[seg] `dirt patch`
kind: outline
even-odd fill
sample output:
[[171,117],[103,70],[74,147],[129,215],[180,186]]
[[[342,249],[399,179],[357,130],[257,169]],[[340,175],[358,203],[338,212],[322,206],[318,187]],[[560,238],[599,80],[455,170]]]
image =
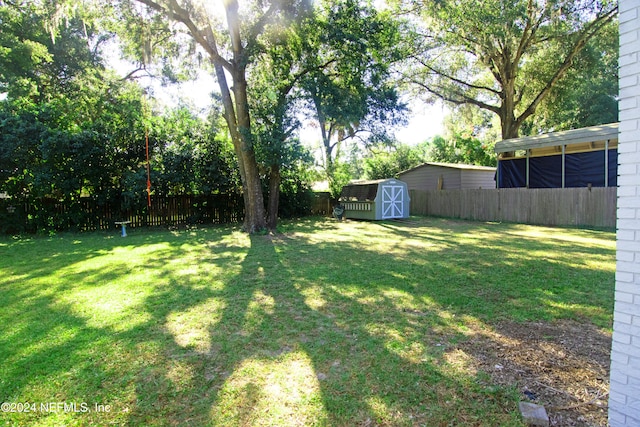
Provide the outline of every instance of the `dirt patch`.
[[457,349],[464,351],[475,360],[476,368],[489,374],[495,384],[519,387],[521,400],[545,405],[552,426],[607,426],[607,406],[609,387],[609,374],[611,335],[592,325],[568,321],[551,323],[526,323],[504,322],[495,325],[493,330],[477,329],[469,331],[470,339],[457,345]]

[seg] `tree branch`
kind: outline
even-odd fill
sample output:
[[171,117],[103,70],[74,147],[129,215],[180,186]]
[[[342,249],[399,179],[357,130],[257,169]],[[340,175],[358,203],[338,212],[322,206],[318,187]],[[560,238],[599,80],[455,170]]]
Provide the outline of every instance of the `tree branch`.
[[144,71],[147,72],[148,75],[150,75],[144,66],[140,67],[139,67],[133,70],[119,80],[121,81],[125,81],[127,80],[139,78],[140,77],[134,76],[134,75],[140,71]]
[[249,32],[247,39],[247,50],[252,51],[257,41],[257,39],[271,19],[272,15],[279,11],[281,7],[281,0],[273,0],[269,8],[258,20],[252,27]]
[[574,43],[562,64],[543,88],[529,105],[520,115],[516,120],[517,127],[524,122],[527,118],[534,114],[537,107],[544,98],[548,95],[555,84],[563,77],[566,72],[572,65],[573,61],[578,54],[584,47],[592,37],[596,35],[602,27],[611,21],[617,13],[618,7],[616,6],[611,10],[592,21]]
[[543,21],[544,13],[542,13],[537,21],[534,26],[532,23],[534,16],[535,6],[534,8],[533,0],[528,0],[527,11],[528,18],[519,44],[515,54],[513,63],[518,64],[523,55],[526,50],[530,45],[539,27]]
[[437,97],[445,101],[450,102],[456,105],[469,104],[475,105],[482,109],[485,109],[493,112],[500,115],[500,107],[499,107],[479,101],[466,95],[459,93],[454,94],[460,98],[456,98],[445,94],[433,88],[415,80],[409,81],[423,88]]
[[246,67],[244,55],[244,48],[242,44],[239,13],[238,14],[239,6],[237,0],[225,0],[225,8],[229,33],[233,55],[233,63],[237,66]]
[[494,94],[499,96],[500,92],[492,88],[486,86],[473,84],[444,73],[444,72],[434,68],[426,62],[419,61],[423,66],[433,73],[446,79],[471,89],[483,90]]
[[228,70],[231,69],[231,64],[218,54],[216,39],[209,25],[205,31],[201,31],[193,21],[190,16],[188,11],[181,7],[176,0],[169,0],[170,7],[167,7],[153,0],[136,0],[152,9],[165,15],[176,21],[181,23],[186,26],[190,34],[198,44],[204,48],[214,63],[218,63]]
[[301,71],[293,76],[293,77],[288,84],[282,87],[279,93],[282,95],[286,95],[295,85],[298,81],[308,74],[315,71],[321,71],[325,69],[330,65],[338,61],[334,58],[324,63],[314,67],[306,68]]

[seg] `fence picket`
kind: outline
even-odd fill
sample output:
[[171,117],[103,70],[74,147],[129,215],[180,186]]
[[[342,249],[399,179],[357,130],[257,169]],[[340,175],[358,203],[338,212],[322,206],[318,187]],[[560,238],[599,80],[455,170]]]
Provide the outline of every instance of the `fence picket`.
[[130,220],[129,228],[149,226],[177,226],[189,224],[217,224],[242,221],[244,214],[244,207],[241,195],[219,195],[202,196],[153,196],[150,209],[145,205],[122,210],[120,203],[102,203],[89,197],[67,203],[49,198],[40,203],[17,203],[10,199],[0,199],[0,232],[35,232],[41,229],[88,231],[107,230],[115,227],[115,221]]
[[608,227],[616,227],[616,217],[617,187],[594,187],[592,188],[535,189],[518,188],[510,189],[446,190],[411,190],[411,215],[429,215],[485,221],[500,221],[546,225],[562,225]]

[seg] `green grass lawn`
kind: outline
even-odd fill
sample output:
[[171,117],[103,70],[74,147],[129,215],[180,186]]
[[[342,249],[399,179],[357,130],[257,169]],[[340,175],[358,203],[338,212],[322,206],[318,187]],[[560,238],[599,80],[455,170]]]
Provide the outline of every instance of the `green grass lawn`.
[[81,425],[350,426],[523,425],[517,410],[518,390],[490,384],[485,373],[470,369],[464,358],[450,356],[456,342],[467,340],[470,330],[488,329],[500,321],[553,321],[565,319],[591,323],[608,332],[612,323],[616,236],[611,232],[418,218],[413,223],[336,221],[310,218],[281,225],[282,235],[249,236],[232,227],[208,228],[187,231],[131,230],[126,239],[117,232],[14,239],[0,237],[0,402],[35,403],[30,413],[0,412],[0,424],[39,426]]

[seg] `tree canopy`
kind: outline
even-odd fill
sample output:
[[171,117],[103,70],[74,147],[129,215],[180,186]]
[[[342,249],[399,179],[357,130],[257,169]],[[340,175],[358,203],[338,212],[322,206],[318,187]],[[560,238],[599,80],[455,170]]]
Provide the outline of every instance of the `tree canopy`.
[[502,139],[517,137],[524,122],[535,114],[540,105],[565,77],[586,45],[616,17],[618,2],[593,0],[579,1],[535,0],[474,0],[464,1],[444,0],[439,2],[423,2],[420,17],[422,25],[417,27],[416,39],[422,42],[410,68],[406,73],[406,78],[430,95],[457,105],[471,104],[494,113],[500,118]]
[[391,76],[391,65],[401,59],[399,23],[388,14],[355,0],[321,2],[321,14],[306,34],[306,66],[310,71],[304,78],[301,85],[304,97],[318,124],[323,150],[325,168],[331,178],[334,161],[340,157],[341,144],[350,139],[362,140],[367,146],[393,143],[392,128],[404,122],[405,105],[401,101],[397,86]]

